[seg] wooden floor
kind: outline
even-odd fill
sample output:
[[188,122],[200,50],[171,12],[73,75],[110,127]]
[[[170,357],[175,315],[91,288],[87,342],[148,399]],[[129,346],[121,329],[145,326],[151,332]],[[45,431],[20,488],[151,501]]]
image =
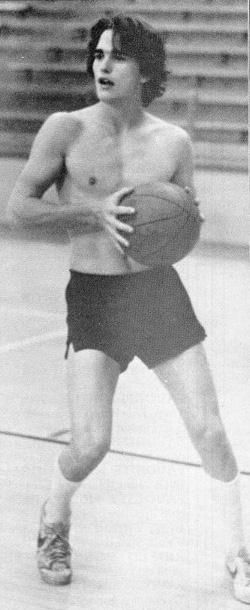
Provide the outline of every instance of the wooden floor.
[[[65,308],[63,291],[68,277],[68,245],[47,243],[15,238],[2,234],[0,253],[3,268],[0,304],[1,327],[0,348],[1,381],[0,388],[1,412],[0,436],[1,522],[0,610],[236,610],[241,607],[232,597],[223,564],[224,526],[223,511],[213,503],[210,481],[198,466],[199,460],[188,439],[182,424],[170,399],[153,375],[136,359],[120,379],[116,395],[112,451],[97,470],[86,481],[74,499],[72,533],[74,578],[71,587],[53,589],[40,582],[35,563],[35,547],[41,503],[48,493],[52,463],[61,447],[53,439],[64,442],[67,438],[68,420],[64,374]],[[250,423],[249,402],[249,369],[247,359],[249,352],[249,278],[248,261],[241,257],[197,251],[177,266],[190,293],[198,315],[208,331],[206,346],[219,395],[223,417],[241,468],[245,473],[250,473],[249,436]],[[250,497],[250,475],[242,476],[244,512],[247,516]]]

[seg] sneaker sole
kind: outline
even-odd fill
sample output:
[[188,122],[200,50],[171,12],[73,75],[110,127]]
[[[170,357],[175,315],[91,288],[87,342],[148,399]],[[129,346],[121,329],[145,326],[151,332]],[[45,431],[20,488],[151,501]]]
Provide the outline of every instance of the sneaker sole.
[[237,594],[234,582],[235,577],[235,573],[233,571],[232,572],[230,568],[226,563],[225,567],[228,577],[229,578],[232,592],[233,595],[236,600],[246,605],[250,605],[250,596],[247,600],[246,597],[244,600],[244,596],[239,594]]
[[41,579],[47,584],[54,586],[62,586],[70,584],[72,580],[72,575],[71,573],[67,574],[56,574],[50,571],[40,569],[39,572]]

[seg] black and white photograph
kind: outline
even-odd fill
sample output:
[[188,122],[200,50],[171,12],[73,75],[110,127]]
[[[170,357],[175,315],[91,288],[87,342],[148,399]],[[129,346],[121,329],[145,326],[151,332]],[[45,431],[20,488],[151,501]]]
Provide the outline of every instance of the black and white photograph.
[[22,0],[0,0],[0,235],[1,277],[0,306],[0,489],[0,610],[239,610],[250,604],[250,373],[249,196],[248,165],[248,0]]

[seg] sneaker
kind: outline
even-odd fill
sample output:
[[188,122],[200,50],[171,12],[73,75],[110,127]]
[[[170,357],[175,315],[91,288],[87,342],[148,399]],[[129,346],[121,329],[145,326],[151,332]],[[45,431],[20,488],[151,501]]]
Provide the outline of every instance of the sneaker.
[[234,559],[228,558],[226,562],[226,566],[232,578],[233,589],[235,598],[240,601],[246,604],[250,604],[250,556],[246,549],[242,548]]
[[71,561],[71,549],[69,543],[69,533],[70,525],[59,522],[57,523],[47,524],[44,519],[45,515],[45,505],[42,510],[37,547],[37,558],[38,568],[42,580],[51,585],[65,585],[70,583],[72,578]]

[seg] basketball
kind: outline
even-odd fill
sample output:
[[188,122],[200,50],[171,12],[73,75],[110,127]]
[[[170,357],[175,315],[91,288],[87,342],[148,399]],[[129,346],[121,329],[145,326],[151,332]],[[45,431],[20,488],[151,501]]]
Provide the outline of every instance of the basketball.
[[121,203],[135,208],[135,216],[120,215],[119,219],[134,227],[134,233],[128,238],[130,242],[128,253],[136,262],[148,266],[172,265],[186,256],[193,248],[199,239],[202,220],[200,216],[198,207],[191,195],[179,186],[171,183],[164,184],[160,183],[138,185],[132,193],[123,197]]

